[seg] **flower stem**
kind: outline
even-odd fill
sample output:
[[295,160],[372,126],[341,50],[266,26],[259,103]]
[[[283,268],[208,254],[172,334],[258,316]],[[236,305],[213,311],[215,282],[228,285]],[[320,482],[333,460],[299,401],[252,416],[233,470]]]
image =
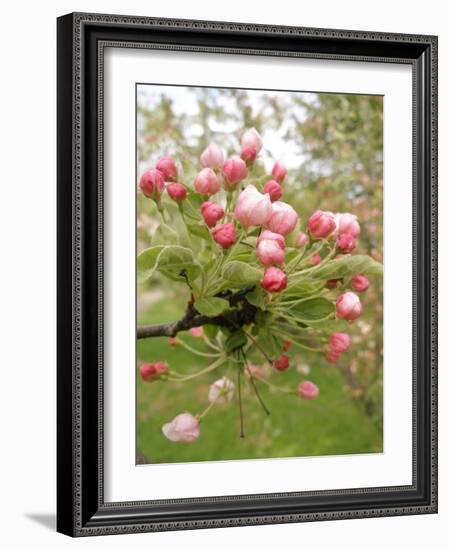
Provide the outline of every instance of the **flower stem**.
[[243,438],[245,437],[244,432],[243,408],[242,402],[241,389],[241,376],[242,372],[241,365],[239,365],[238,368],[238,399],[239,403],[240,425],[240,437]]
[[319,353],[325,353],[325,350],[324,350],[320,348],[314,348],[300,342],[294,339],[289,333],[283,332],[276,328],[274,328],[274,332],[277,332],[277,334],[285,338],[288,338],[293,344],[298,346],[309,351]]
[[203,412],[197,416],[199,422],[205,417],[215,404],[220,396],[222,395],[221,391],[214,400],[212,400]]
[[187,344],[182,340],[179,337],[178,340],[179,344],[189,351],[199,356],[212,358],[219,357],[221,353],[211,353],[203,352],[192,347]]
[[204,331],[203,333],[203,338],[208,346],[209,347],[215,350],[220,353],[222,352],[221,348],[219,347],[210,340],[205,333]]
[[258,377],[258,380],[270,387],[276,390],[287,394],[296,395],[296,391],[285,388],[283,388],[274,384],[263,378]]
[[308,276],[304,278],[306,279],[308,278],[310,274],[320,269],[325,265],[331,260],[334,258],[336,251],[336,243],[330,250],[328,254],[324,259],[324,260],[317,265],[309,268],[307,268],[295,274],[296,275],[301,275],[301,276],[305,274]]
[[209,372],[213,371],[225,362],[227,358],[226,356],[222,355],[215,361],[207,367],[193,374],[177,378],[168,378],[168,380],[178,382],[182,382],[193,379]]
[[251,385],[260,404],[266,415],[268,416],[270,415],[270,411],[269,410],[266,406],[259,392],[255,383],[254,378],[249,367],[247,361],[246,356],[243,351],[242,353],[244,358],[245,363],[245,367],[249,377]]
[[157,201],[156,203],[158,211],[160,214],[164,224],[166,224],[168,221],[163,207],[160,201]]

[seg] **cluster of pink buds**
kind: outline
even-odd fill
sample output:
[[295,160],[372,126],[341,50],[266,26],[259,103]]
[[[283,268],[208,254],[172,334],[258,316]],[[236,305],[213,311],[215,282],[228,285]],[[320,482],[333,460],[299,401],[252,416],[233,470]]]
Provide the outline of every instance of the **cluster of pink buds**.
[[[248,184],[238,195],[234,210],[226,212],[218,202],[207,200],[199,207],[202,217],[217,245],[226,250],[233,246],[237,240],[237,233],[234,222],[238,222],[245,230],[255,227],[263,229],[257,241],[257,257],[266,270],[260,286],[269,292],[280,292],[286,288],[288,281],[286,273],[281,269],[285,260],[285,236],[294,231],[298,221],[298,214],[289,204],[280,201],[282,190],[281,184],[287,175],[286,166],[278,160],[273,166],[270,179],[261,192],[252,184]],[[221,187],[229,194],[238,189],[242,181],[247,177],[249,168],[255,161],[263,146],[261,137],[254,127],[245,131],[241,138],[241,158],[236,157],[225,160],[223,152],[216,144],[212,143],[201,153],[200,162],[203,167],[194,180],[195,191],[202,196],[209,197],[218,193]],[[306,246],[308,239],[307,235],[303,233],[297,236],[297,247]],[[218,225],[225,215],[229,221]]]
[[174,160],[169,156],[164,156],[158,160],[155,167],[149,169],[142,174],[139,184],[140,189],[144,195],[158,203],[165,189],[170,197],[177,202],[181,202],[185,200],[187,196],[187,188],[181,183],[177,181],[178,175],[178,171]]
[[307,228],[310,235],[314,240],[335,237],[338,251],[343,254],[351,254],[355,248],[357,243],[356,239],[360,232],[360,227],[356,216],[350,213],[339,213],[335,214],[328,211],[317,210],[309,219]]
[[145,363],[141,364],[139,368],[141,377],[145,381],[152,381],[157,380],[164,377],[168,374],[169,370],[167,364],[161,361],[160,362],[150,363]]
[[350,254],[355,248],[357,243],[356,239],[360,233],[360,228],[356,215],[349,213],[339,213],[335,215],[336,229],[337,247],[340,252],[344,254]]
[[251,166],[254,162],[263,146],[262,139],[260,135],[255,128],[251,128],[244,132],[241,138],[241,158],[245,163],[246,165]]
[[[232,247],[253,247],[256,240],[255,253],[264,273],[259,286],[270,294],[282,292],[289,284],[287,273],[293,273],[292,280],[301,275],[302,258],[316,269],[306,266],[307,278],[324,272],[320,264],[354,251],[360,232],[360,226],[354,214],[316,210],[308,220],[306,230],[294,233],[298,224],[298,214],[290,204],[281,201],[283,194],[282,184],[287,176],[287,169],[282,162],[276,160],[269,176],[263,178],[263,189],[260,178],[248,183],[257,171],[254,165],[263,147],[262,138],[254,127],[242,133],[240,155],[226,159],[222,149],[214,143],[210,143],[200,155],[200,165],[191,190],[178,181],[178,168],[170,156],[161,157],[154,166],[142,174],[139,184],[142,193],[156,202],[161,215],[164,220],[161,198],[164,192],[178,204],[181,215],[187,217],[192,206],[181,206],[190,191],[196,201],[200,198],[199,212],[204,223],[202,231],[206,230],[217,246],[226,251]],[[164,436],[171,441],[189,443],[196,441],[200,435],[200,423],[214,404],[224,405],[233,399],[235,387],[231,380],[224,376],[209,385],[208,396],[209,404],[203,413],[195,416],[188,412],[183,412],[161,427]],[[335,317],[352,323],[362,314],[363,308],[358,293],[365,292],[370,286],[368,278],[361,272],[348,281],[343,278],[330,279],[326,283],[327,289],[336,289],[340,283],[343,289],[335,304]],[[246,364],[245,373],[254,384],[253,378],[264,380],[264,373],[272,368],[280,372],[288,370],[294,357],[288,357],[292,341],[284,339],[281,350],[263,367]],[[293,344],[325,354],[329,363],[336,363],[352,344],[351,336],[345,332],[333,332],[325,346],[312,348],[295,340]],[[183,377],[169,369],[164,361],[139,365],[140,376],[145,382],[162,379],[182,381]],[[314,400],[321,394],[318,386],[309,380],[302,380],[294,390],[277,389],[298,395],[303,400]],[[199,355],[219,357],[218,362],[212,366],[184,379],[190,379],[212,370],[227,360],[226,354],[217,353],[204,354],[198,350]],[[211,342],[201,326],[189,329],[193,338],[202,338],[216,350],[222,350]],[[229,260],[240,260],[240,250],[220,253],[219,267]],[[266,297],[276,312],[278,307],[283,311],[284,304],[300,302],[278,299],[270,295]],[[190,347],[180,338],[168,337],[168,345]],[[311,369],[306,365],[298,365],[296,370],[307,377]],[[215,271],[210,285],[204,287],[214,295],[216,291]],[[292,253],[298,255],[298,261],[290,261]],[[282,334],[295,336],[286,327]],[[270,358],[261,346],[264,357]],[[303,251],[292,250],[292,245]],[[251,252],[251,262],[256,256]],[[294,317],[289,325],[293,327]]]
[[335,332],[330,335],[327,357],[327,360],[332,363],[336,363],[340,357],[341,353],[347,352],[351,345],[351,338],[349,334],[342,332]]

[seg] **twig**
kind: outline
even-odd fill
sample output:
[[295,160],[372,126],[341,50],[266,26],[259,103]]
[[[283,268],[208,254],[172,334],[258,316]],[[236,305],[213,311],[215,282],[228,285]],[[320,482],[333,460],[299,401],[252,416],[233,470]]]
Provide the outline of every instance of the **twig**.
[[[230,328],[239,328],[243,325],[253,323],[257,308],[243,300],[243,307],[229,312],[225,315],[223,314],[213,317],[201,314],[195,309],[193,300],[190,300],[185,313],[182,318],[175,322],[155,325],[148,325],[137,327],[137,339],[152,337],[175,337],[178,332],[190,330],[191,328],[204,326],[208,324]],[[235,299],[233,294],[229,299],[231,302]]]
[[243,438],[245,437],[244,432],[243,411],[242,401],[241,390],[241,369],[239,364],[238,371],[238,397],[239,403],[240,425],[240,437]]
[[244,359],[246,371],[248,372],[248,377],[249,375],[250,382],[254,390],[256,396],[260,404],[267,416],[271,415],[269,410],[266,406],[259,392],[255,383],[254,378],[248,365],[246,355],[242,350],[242,354]]

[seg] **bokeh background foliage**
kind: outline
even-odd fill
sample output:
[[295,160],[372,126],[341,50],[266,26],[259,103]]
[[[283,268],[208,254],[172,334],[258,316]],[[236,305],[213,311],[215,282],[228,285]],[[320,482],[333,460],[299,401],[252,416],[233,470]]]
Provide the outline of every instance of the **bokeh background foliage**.
[[[265,141],[258,168],[261,175],[270,171],[274,160],[281,159],[288,169],[283,198],[297,209],[303,230],[311,213],[318,208],[338,212],[350,211],[358,216],[362,228],[356,253],[368,254],[382,263],[383,240],[383,102],[380,96],[139,85],[137,91],[137,141],[139,174],[164,155],[172,155],[180,168],[180,180],[191,185],[200,166],[199,155],[212,140],[221,146],[228,156],[240,153],[239,138],[244,128],[255,127]],[[215,407],[202,424],[202,436],[193,444],[172,443],[162,435],[161,426],[182,411],[199,412],[206,408],[209,384],[227,373],[225,365],[210,375],[182,383],[144,382],[137,376],[137,461],[157,463],[381,452],[383,448],[383,344],[382,277],[372,277],[370,289],[363,295],[364,314],[348,328],[345,322],[342,328],[352,334],[353,346],[335,366],[327,363],[323,355],[290,348],[291,368],[281,373],[271,369],[269,376],[274,383],[293,388],[303,379],[310,379],[320,387],[320,398],[309,402],[261,386],[260,391],[272,414],[265,416],[248,383],[243,388],[246,438],[239,438],[239,413],[236,401]],[[175,321],[182,316],[189,296],[185,285],[167,280],[157,273],[150,281],[138,287],[138,325]],[[164,360],[176,370],[189,373],[207,365],[207,359],[192,355],[180,346],[169,346],[165,337],[137,340],[137,363]],[[153,202],[137,193],[137,225],[138,251],[148,247],[159,218]],[[202,350],[199,340],[182,333],[184,341]],[[168,209],[172,208],[176,225],[175,206],[165,197]]]

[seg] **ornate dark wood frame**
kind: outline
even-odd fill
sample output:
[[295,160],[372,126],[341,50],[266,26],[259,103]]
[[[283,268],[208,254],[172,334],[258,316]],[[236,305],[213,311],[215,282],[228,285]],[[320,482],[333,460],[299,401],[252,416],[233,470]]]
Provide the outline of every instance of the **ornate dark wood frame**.
[[[437,112],[437,37],[428,36],[215,22],[77,13],[58,18],[58,410],[58,469],[57,530],[72,536],[81,536],[167,530],[204,528],[425,513],[437,512]],[[103,497],[103,454],[102,269],[103,217],[102,134],[103,48],[108,46],[275,56],[286,56],[412,64],[413,70],[413,212],[413,438],[413,483],[409,486],[169,500],[105,503]]]

